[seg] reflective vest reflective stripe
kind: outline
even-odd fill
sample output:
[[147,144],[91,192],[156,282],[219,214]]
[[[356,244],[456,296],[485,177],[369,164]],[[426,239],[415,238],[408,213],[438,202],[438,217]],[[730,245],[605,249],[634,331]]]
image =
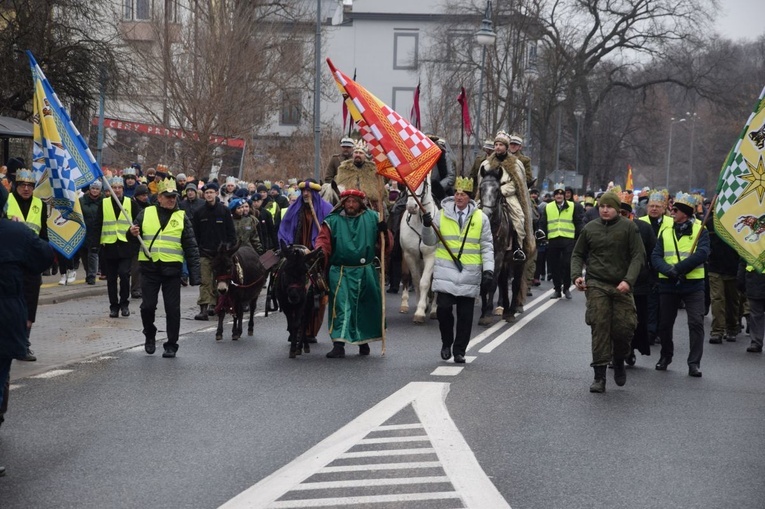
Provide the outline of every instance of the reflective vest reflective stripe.
[[[151,260],[155,262],[159,261],[168,262],[183,262],[184,256],[181,239],[184,226],[185,214],[183,210],[174,211],[164,229],[160,232],[161,226],[158,215],[157,206],[151,206],[144,209],[144,216],[141,228],[145,244],[151,247]],[[141,249],[138,257],[138,261],[150,261]]]
[[271,215],[274,219],[275,222],[277,219],[281,219],[281,214],[280,212],[277,216],[277,211],[281,212],[278,203],[277,204],[275,200],[272,200],[266,207],[266,209]]
[[[103,220],[100,241],[101,244],[112,244],[118,241],[127,242],[126,233],[131,225],[130,221],[119,211],[119,218],[114,209],[113,203],[111,198],[102,201],[103,211]],[[132,214],[131,199],[124,197],[122,203],[123,207],[130,217]]]
[[754,267],[751,265],[747,265],[746,267],[746,271],[748,272],[752,272],[754,271]]
[[[447,217],[444,211],[441,209],[440,226],[441,232],[444,240],[455,256],[458,256],[465,234],[464,228],[469,227],[460,259],[463,265],[482,265],[480,240],[481,238],[483,215],[480,210],[475,210],[470,218],[465,220],[465,225],[461,233],[457,221]],[[439,242],[435,255],[438,258],[451,261],[452,259],[443,244]]]
[[547,204],[545,211],[546,212],[548,229],[547,238],[551,239],[559,237],[575,239],[575,227],[573,221],[573,215],[574,207],[572,202],[567,202],[569,206],[559,211],[557,203],[553,201]]
[[[675,235],[673,228],[668,228],[659,233],[663,242],[664,254],[664,259],[670,266],[674,266],[681,261],[686,259],[692,254],[691,251],[694,241],[701,233],[701,226],[699,222],[694,222],[692,226],[692,233],[690,236],[686,235],[682,236],[677,242],[677,251],[672,237]],[[684,275],[686,279],[704,279],[705,275],[705,271],[703,263]],[[659,278],[667,279],[666,275],[659,273]]]
[[14,195],[10,193],[7,203],[8,206],[6,214],[8,218],[17,218],[28,226],[38,237],[42,228],[42,213],[44,205],[41,199],[32,196],[32,201],[26,218],[24,217],[16,199]]

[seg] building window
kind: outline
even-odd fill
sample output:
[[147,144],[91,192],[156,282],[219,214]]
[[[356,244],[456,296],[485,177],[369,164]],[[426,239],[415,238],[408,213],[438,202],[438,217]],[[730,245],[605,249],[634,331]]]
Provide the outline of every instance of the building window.
[[394,56],[393,69],[414,70],[418,69],[418,48],[419,42],[418,37],[419,35],[417,30],[402,31],[402,30],[394,32]]
[[282,102],[280,116],[280,124],[283,125],[296,126],[300,124],[302,107],[301,97],[301,93],[300,89],[287,89],[282,91]]
[[394,87],[392,91],[392,108],[401,115],[404,119],[410,119],[411,107],[412,109],[415,88],[411,87]]
[[141,21],[150,20],[152,12],[153,2],[152,0],[123,0],[124,10],[124,19],[132,21]]
[[451,64],[457,64],[469,62],[472,60],[473,45],[475,36],[472,32],[456,31],[452,31],[447,34],[446,57],[447,62]]

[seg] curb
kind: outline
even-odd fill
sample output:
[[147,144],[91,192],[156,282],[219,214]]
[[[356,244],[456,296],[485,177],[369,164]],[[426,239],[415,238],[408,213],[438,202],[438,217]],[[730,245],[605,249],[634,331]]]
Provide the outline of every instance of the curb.
[[44,292],[45,288],[43,288],[38,301],[39,305],[46,305],[63,303],[64,302],[81,298],[102,295],[104,295],[108,292],[106,286],[101,286],[97,287],[86,287],[72,291],[64,291],[60,293],[54,292],[48,293]]

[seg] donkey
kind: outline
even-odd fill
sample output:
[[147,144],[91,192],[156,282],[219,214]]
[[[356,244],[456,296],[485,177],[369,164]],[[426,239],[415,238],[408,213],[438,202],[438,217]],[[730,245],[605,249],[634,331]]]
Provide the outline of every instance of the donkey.
[[267,273],[256,251],[249,245],[241,245],[238,241],[234,246],[222,245],[211,262],[211,266],[214,278],[217,282],[217,289],[219,296],[215,311],[218,316],[218,324],[216,332],[216,340],[223,340],[223,321],[227,310],[234,316],[232,332],[232,340],[237,340],[241,338],[243,326],[244,303],[249,303],[249,313],[248,336],[252,336],[254,328],[253,319],[258,297],[264,285]]
[[[411,276],[411,280],[418,292],[418,301],[413,320],[414,324],[422,324],[432,309],[434,299],[430,291],[435,261],[436,246],[427,246],[422,243],[422,211],[417,204],[415,198],[410,194],[407,201],[407,209],[401,220],[400,227],[400,242],[405,264]],[[426,211],[435,216],[438,210],[431,192],[430,174],[427,176],[414,192],[420,200]],[[400,311],[400,313],[409,313],[409,281],[404,281]]]
[[289,358],[295,358],[303,352],[310,353],[310,346],[305,336],[306,326],[313,317],[314,310],[327,288],[323,273],[324,255],[321,249],[310,251],[307,247],[295,244],[288,246],[282,240],[281,245],[281,252],[282,260],[278,268],[275,283],[276,294],[280,308],[287,318],[290,345]]

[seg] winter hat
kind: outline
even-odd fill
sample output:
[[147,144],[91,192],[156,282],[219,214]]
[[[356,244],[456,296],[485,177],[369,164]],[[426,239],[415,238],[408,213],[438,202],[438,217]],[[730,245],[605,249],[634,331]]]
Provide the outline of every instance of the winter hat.
[[89,186],[89,188],[94,189],[102,189],[102,183],[100,179],[96,179],[98,180],[94,180]]
[[259,192],[268,191],[268,187],[264,184],[261,184],[257,186],[256,190]]
[[194,182],[190,182],[186,184],[185,189],[186,191],[191,190],[195,191],[196,193],[198,190],[197,186]]
[[231,200],[230,201],[228,205],[229,210],[233,212],[236,208],[241,207],[244,202],[244,200],[240,198],[235,198]]
[[620,197],[615,193],[610,191],[603,194],[598,201],[599,205],[606,205],[613,208],[617,211],[621,209],[621,202]]
[[211,189],[217,191],[219,190],[219,187],[217,183],[215,182],[209,182],[203,187],[203,191],[206,191]]
[[143,195],[147,195],[149,194],[149,190],[146,184],[140,184],[135,188],[134,193],[134,197],[140,196]]
[[178,173],[175,178],[177,179],[175,180],[187,180],[187,176],[183,173]]

